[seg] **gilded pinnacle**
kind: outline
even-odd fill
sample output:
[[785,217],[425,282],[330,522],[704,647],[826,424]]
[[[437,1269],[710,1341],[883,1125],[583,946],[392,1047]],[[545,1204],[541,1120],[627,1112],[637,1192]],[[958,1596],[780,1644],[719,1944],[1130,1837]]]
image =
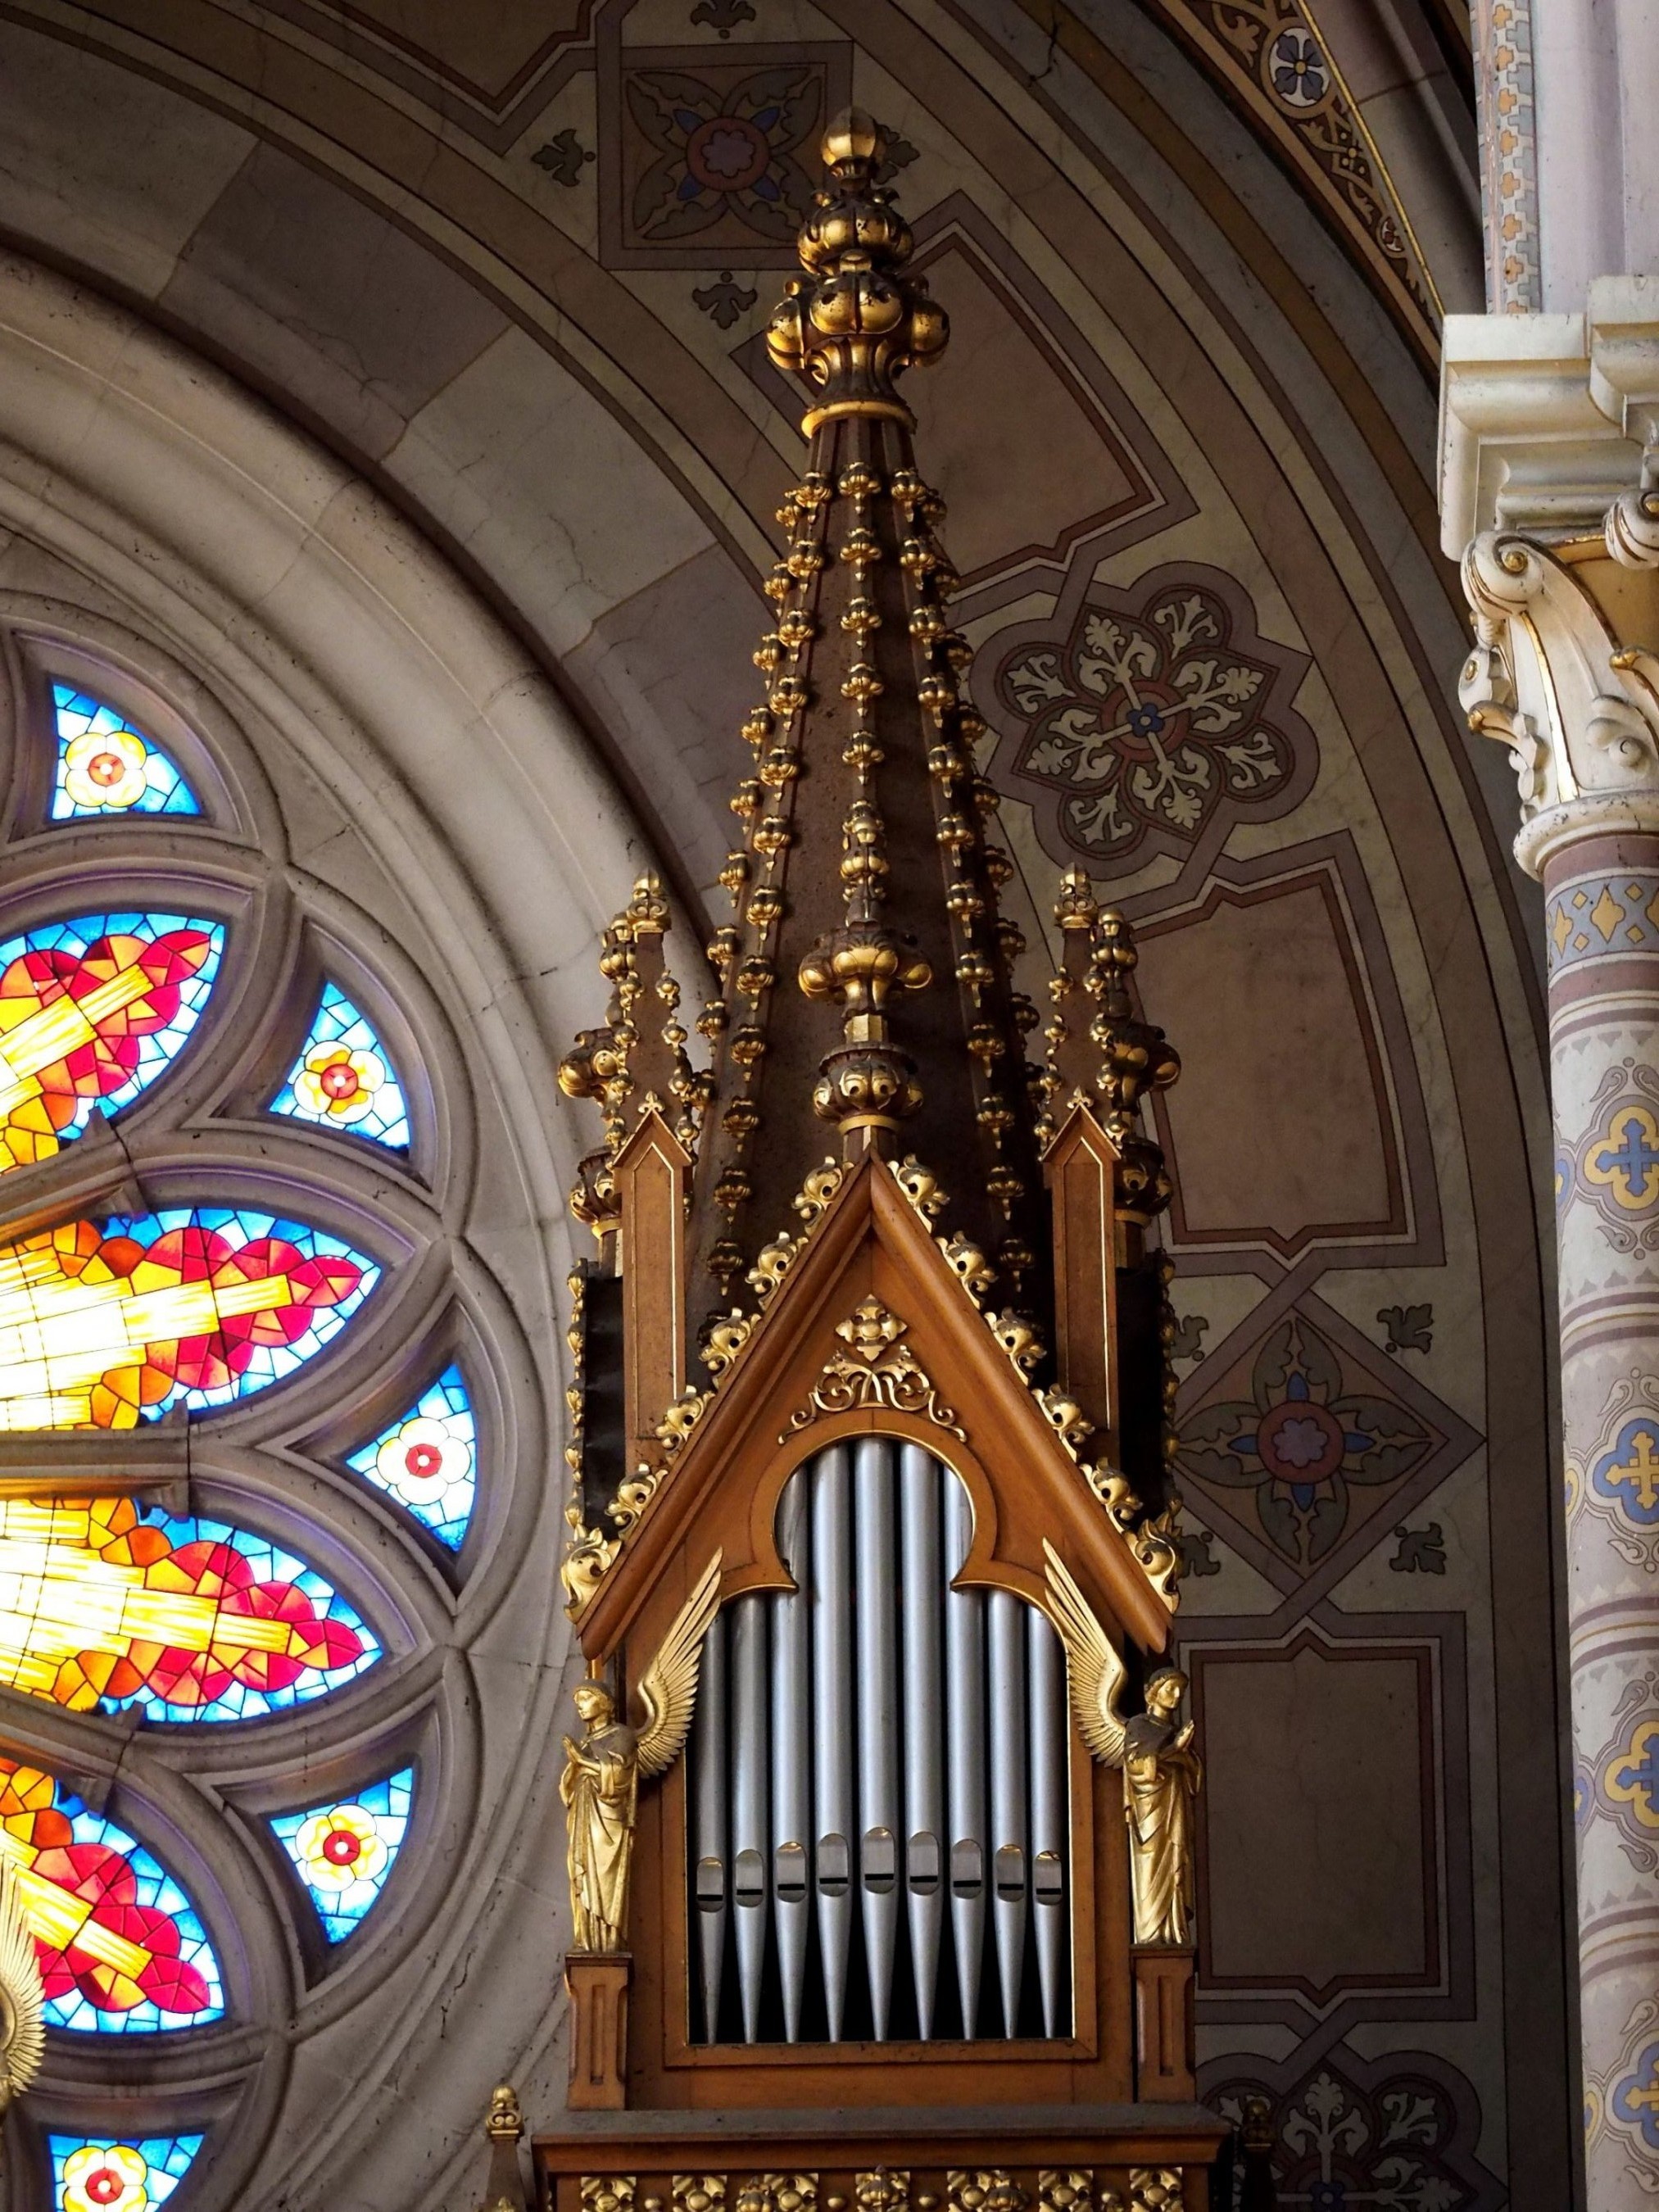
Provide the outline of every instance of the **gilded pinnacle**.
[[[830,175],[802,228],[797,251],[808,276],[792,281],[767,330],[768,350],[776,367],[803,378],[816,391],[816,402],[803,418],[803,432],[810,437],[820,424],[843,416],[884,416],[914,428],[914,417],[893,387],[905,368],[937,361],[947,341],[948,325],[943,312],[928,298],[925,281],[902,273],[914,249],[913,237],[890,191],[874,182],[884,151],[878,131],[867,116],[849,109],[833,122],[823,143]],[[859,500],[873,489],[875,477],[866,469],[865,483],[842,483],[842,495]]]

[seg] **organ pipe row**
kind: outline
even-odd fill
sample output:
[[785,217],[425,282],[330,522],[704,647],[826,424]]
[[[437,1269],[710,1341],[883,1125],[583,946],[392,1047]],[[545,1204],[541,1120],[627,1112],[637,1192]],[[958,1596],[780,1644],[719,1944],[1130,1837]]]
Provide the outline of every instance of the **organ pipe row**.
[[869,1437],[827,1448],[791,1477],[780,1502],[777,1542],[795,1590],[739,1597],[717,1618],[706,1648],[690,1766],[690,1889],[702,2033],[705,2040],[890,2039],[896,2017],[924,2041],[940,2033],[941,1990],[953,1985],[955,2033],[1070,2033],[1067,1778],[1063,1655],[1047,1618],[1012,1593],[952,1589],[972,1540],[972,1504],[956,1475],[920,1445]]

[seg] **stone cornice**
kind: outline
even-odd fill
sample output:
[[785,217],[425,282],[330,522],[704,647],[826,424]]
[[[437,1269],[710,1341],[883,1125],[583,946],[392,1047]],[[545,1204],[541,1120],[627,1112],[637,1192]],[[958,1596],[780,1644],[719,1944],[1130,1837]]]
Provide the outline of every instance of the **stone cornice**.
[[1644,450],[1659,443],[1659,277],[1620,276],[1595,280],[1582,314],[1450,315],[1444,325],[1439,451],[1439,483],[1443,548],[1455,559],[1478,533],[1497,528],[1555,542],[1601,534],[1612,502],[1642,483]]

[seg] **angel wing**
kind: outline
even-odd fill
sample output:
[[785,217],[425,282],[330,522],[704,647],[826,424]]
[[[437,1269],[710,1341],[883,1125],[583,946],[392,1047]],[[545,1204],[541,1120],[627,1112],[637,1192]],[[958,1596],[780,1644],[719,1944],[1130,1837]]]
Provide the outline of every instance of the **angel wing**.
[[1119,1704],[1126,1678],[1126,1668],[1073,1578],[1047,1538],[1043,1540],[1050,1615],[1066,1650],[1071,1700],[1077,1724],[1093,1758],[1105,1765],[1123,1765],[1127,1735]]
[[665,1771],[680,1753],[689,1730],[695,1706],[703,1643],[718,1610],[722,1551],[717,1548],[692,1593],[671,1626],[641,1678],[639,1692],[647,1719],[637,1737],[638,1771],[643,1778]]
[[45,2046],[43,2019],[44,1991],[34,1937],[23,1908],[15,1866],[9,1856],[0,1859],[0,2109],[28,2087],[41,2069]]

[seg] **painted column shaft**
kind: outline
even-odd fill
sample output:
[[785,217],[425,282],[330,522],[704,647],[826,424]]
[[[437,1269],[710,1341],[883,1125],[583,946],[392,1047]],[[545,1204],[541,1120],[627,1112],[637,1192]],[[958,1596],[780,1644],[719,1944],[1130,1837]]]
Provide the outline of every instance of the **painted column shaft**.
[[1659,835],[1593,835],[1555,848],[1544,866],[1558,1211],[1570,1643],[1589,2203],[1614,2212],[1651,2204],[1659,2188]]

